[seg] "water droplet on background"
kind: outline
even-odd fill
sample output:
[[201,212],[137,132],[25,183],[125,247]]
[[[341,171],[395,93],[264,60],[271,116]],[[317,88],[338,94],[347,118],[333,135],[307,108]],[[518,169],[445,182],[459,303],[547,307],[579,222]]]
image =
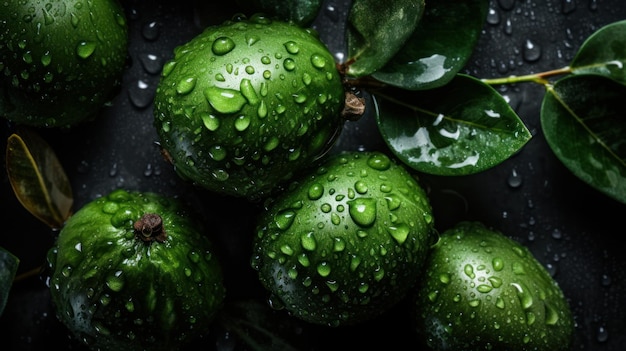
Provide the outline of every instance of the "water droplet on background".
[[157,21],[152,21],[147,23],[143,26],[141,34],[144,38],[145,39],[149,41],[153,41],[157,39],[158,38],[160,33],[160,29]]

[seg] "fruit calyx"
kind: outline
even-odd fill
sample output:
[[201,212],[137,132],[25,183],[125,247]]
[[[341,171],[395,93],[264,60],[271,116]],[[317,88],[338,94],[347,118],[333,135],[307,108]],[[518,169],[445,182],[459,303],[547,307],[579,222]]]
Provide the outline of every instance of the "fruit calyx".
[[158,214],[150,213],[145,213],[140,219],[135,222],[133,226],[135,231],[135,237],[147,243],[154,241],[163,242],[167,239],[167,235],[163,227],[163,223],[162,219]]

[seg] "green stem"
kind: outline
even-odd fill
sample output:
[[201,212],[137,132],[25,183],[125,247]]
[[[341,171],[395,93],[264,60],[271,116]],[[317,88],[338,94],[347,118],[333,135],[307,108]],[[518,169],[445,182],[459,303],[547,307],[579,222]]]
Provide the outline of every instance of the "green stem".
[[548,78],[554,76],[568,74],[572,72],[572,68],[568,66],[562,68],[539,73],[519,76],[511,76],[502,78],[488,79],[482,79],[482,82],[491,85],[511,84],[515,83],[528,82],[532,82],[540,84],[546,86],[550,84]]

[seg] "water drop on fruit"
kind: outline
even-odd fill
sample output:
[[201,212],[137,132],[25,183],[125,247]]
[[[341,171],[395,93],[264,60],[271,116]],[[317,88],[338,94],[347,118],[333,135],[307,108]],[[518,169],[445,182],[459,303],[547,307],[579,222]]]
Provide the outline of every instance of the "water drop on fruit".
[[180,80],[176,86],[176,92],[179,94],[184,95],[189,93],[195,88],[196,82],[196,78],[192,77],[189,77],[184,79]]
[[220,37],[215,40],[212,45],[212,51],[215,55],[220,56],[224,55],[230,52],[234,49],[236,45],[235,43],[231,38],[227,37]]
[[76,52],[78,56],[84,59],[85,59],[91,56],[94,52],[96,48],[96,44],[92,42],[85,41],[81,41],[77,46],[76,48]]
[[230,113],[234,113],[240,110],[246,104],[247,100],[239,91],[231,89],[226,89],[213,86],[206,89],[204,93],[206,99],[216,111],[226,114]]
[[287,209],[287,210],[282,211],[277,214],[276,215],[274,219],[276,225],[279,229],[284,230],[288,229],[292,224],[295,218],[296,213],[292,210],[291,209]]
[[407,239],[410,232],[410,229],[408,225],[403,223],[401,223],[396,225],[390,226],[387,229],[390,234],[398,244],[402,245],[406,240]]
[[317,54],[313,54],[311,57],[311,62],[313,66],[320,69],[325,67],[326,63],[326,59],[322,56]]
[[359,198],[354,200],[348,201],[349,209],[349,213],[353,221],[357,224],[363,227],[368,227],[372,225],[376,220],[377,210],[376,199],[368,198]]

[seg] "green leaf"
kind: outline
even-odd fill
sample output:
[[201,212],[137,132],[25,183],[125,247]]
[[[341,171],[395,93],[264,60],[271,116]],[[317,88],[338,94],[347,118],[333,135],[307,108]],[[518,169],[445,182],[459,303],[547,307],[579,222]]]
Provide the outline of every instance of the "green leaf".
[[256,12],[261,12],[270,16],[279,18],[285,21],[291,21],[299,25],[304,26],[309,25],[316,17],[320,10],[322,4],[322,0],[292,0],[288,1],[280,0],[237,0],[237,5],[251,13]]
[[626,114],[624,110],[624,99],[626,95],[626,86],[603,76],[593,75],[567,76],[556,82],[553,87],[549,87],[541,107],[541,124],[547,142],[559,160],[576,176],[596,189],[621,202],[626,204]]
[[18,258],[9,252],[5,248],[0,247],[0,316],[3,313],[8,297],[10,291],[20,262]]
[[624,20],[604,26],[589,37],[585,41],[577,53],[570,66],[574,74],[585,74],[592,73],[602,75],[615,80],[626,85],[626,20]]
[[448,84],[439,88],[421,91],[411,91],[400,89],[392,89],[393,95],[374,93],[378,111],[377,120],[381,134],[394,154],[401,160],[414,169],[426,173],[440,175],[464,175],[476,173],[492,167],[507,159],[522,148],[532,136],[523,123],[500,94],[491,87],[477,79],[467,75],[460,74]]
[[353,77],[361,77],[369,75],[385,65],[398,51],[414,31],[424,11],[424,0],[395,0],[391,1],[369,0],[354,0],[348,16],[348,22],[346,30],[348,50],[348,64],[347,75]]
[[441,0],[428,3],[424,15],[413,34],[404,46],[390,62],[372,75],[376,79],[385,83],[406,89],[417,90],[430,89],[444,85],[454,78],[456,74],[462,70],[473,53],[481,33],[488,10],[488,0],[469,0],[465,1],[449,0]]
[[11,185],[16,196],[24,208],[40,220],[54,229],[59,229],[70,215],[73,199],[71,185],[63,168],[52,149],[41,137],[31,130],[24,129],[17,134],[12,134],[8,139],[6,157],[6,167]]

